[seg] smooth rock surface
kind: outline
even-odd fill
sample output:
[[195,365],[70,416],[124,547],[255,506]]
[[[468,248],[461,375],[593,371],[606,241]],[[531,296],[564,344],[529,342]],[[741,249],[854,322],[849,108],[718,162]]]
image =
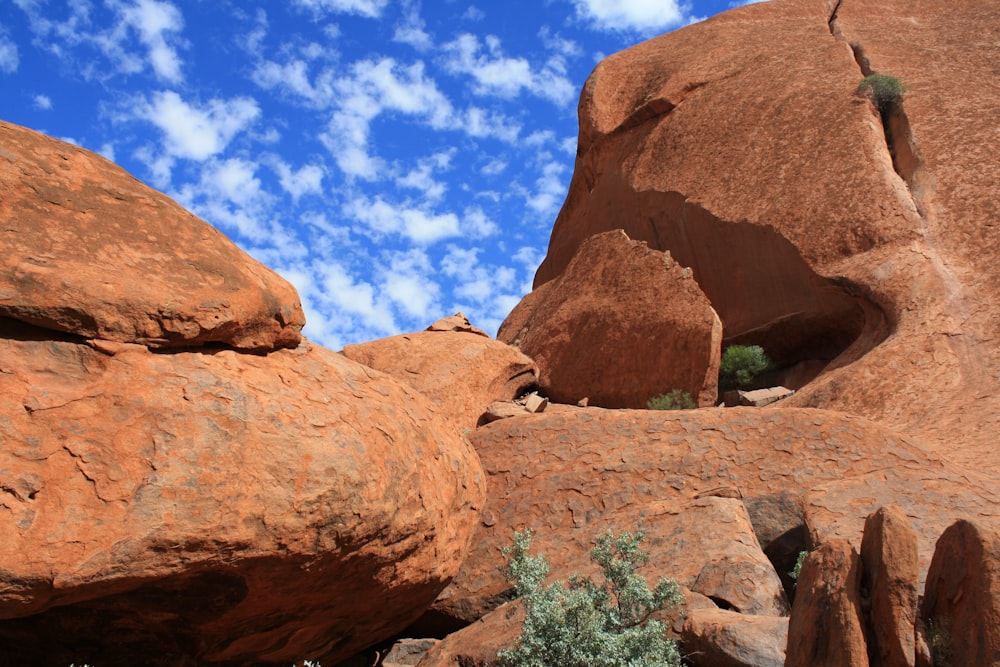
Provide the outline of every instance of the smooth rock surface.
[[0,122],[0,261],[0,316],[86,337],[158,347],[192,347],[210,343],[257,351],[297,346],[305,320],[297,294],[289,283],[244,253],[216,229],[192,215],[164,195],[140,183],[116,165],[93,153],[16,125]]
[[462,430],[475,428],[494,401],[511,401],[538,382],[538,371],[534,362],[515,348],[494,339],[468,331],[433,330],[394,336],[345,347],[341,353],[348,358],[388,374],[410,385],[441,407]]
[[947,662],[953,665],[1000,666],[1000,532],[995,527],[977,522],[961,520],[949,527],[938,540],[927,578],[921,613],[928,644],[936,664]]
[[697,667],[784,667],[789,618],[785,617],[753,616],[721,609],[694,609],[687,613],[681,637],[683,654]]
[[718,317],[690,273],[663,253],[651,249],[643,242],[631,241],[622,231],[610,231],[583,241],[563,274],[522,301],[501,325],[497,338],[516,346],[539,364],[541,389],[551,400],[572,405],[586,396],[591,406],[644,408],[648,400],[677,388],[690,394],[699,405],[713,405],[716,399],[722,328]]
[[0,321],[0,582],[0,658],[3,664],[203,664],[215,662],[286,662],[323,655],[331,664],[399,631],[416,618],[458,570],[483,503],[482,471],[476,454],[437,409],[411,387],[315,345],[254,356],[233,351],[154,353],[137,344],[98,349],[42,329],[5,319]]
[[910,525],[908,518],[899,506],[891,505],[881,508],[869,516],[865,523],[860,555],[862,562],[862,592],[869,600],[867,635],[872,663],[881,667],[913,667],[915,663],[915,631],[917,615],[919,568],[916,534]]
[[858,553],[845,539],[835,539],[822,545],[806,557],[802,565],[788,629],[785,667],[865,667],[869,665],[860,592],[861,563]]

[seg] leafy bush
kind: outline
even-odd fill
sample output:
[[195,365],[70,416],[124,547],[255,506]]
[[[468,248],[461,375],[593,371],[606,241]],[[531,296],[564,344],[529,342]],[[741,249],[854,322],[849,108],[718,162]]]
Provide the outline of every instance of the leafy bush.
[[667,393],[650,399],[647,403],[647,409],[652,410],[670,410],[693,409],[697,408],[696,404],[689,393],[678,389],[674,389]]
[[906,89],[899,79],[890,75],[873,74],[863,78],[858,87],[858,91],[872,100],[879,109],[884,109],[887,105],[900,100]]
[[661,579],[654,590],[650,590],[646,581],[635,570],[649,558],[639,547],[644,538],[643,532],[627,533],[615,537],[610,531],[599,538],[590,555],[593,562],[601,568],[604,580],[598,583],[575,574],[566,585],[561,580],[543,586],[550,567],[543,555],[532,556],[528,553],[533,537],[531,530],[515,533],[514,545],[502,551],[509,561],[502,570],[523,601],[526,613],[521,635],[514,646],[499,652],[500,666],[509,667],[680,667],[681,659],[676,643],[666,637],[664,624],[649,617],[654,612],[679,603],[682,599],[675,581],[665,578]]
[[796,562],[792,570],[788,572],[788,576],[797,583],[800,576],[803,563],[809,552],[807,551],[800,551],[797,557]]
[[720,363],[720,374],[719,385],[722,390],[743,389],[751,387],[758,375],[772,367],[771,362],[765,353],[762,347],[755,345],[748,346],[740,345],[731,345],[724,350]]

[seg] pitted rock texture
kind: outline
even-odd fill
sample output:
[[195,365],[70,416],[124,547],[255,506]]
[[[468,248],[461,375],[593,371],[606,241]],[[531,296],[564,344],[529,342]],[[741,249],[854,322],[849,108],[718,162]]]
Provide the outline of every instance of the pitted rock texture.
[[218,231],[98,155],[15,125],[0,122],[0,305],[0,316],[86,337],[158,347],[190,347],[211,343],[257,351],[297,346],[305,320],[297,294],[289,283],[244,253]]
[[320,656],[332,664],[403,629],[419,615],[458,570],[483,503],[483,476],[477,455],[434,405],[407,385],[320,347],[308,345],[259,356],[234,351],[155,353],[140,345],[96,346],[4,318],[0,327],[0,618],[0,662],[7,664],[183,664],[285,662]]
[[480,424],[493,401],[511,401],[538,383],[538,369],[533,360],[511,346],[475,332],[464,330],[430,330],[385,338],[356,345],[346,345],[342,352],[348,358],[388,374],[412,386],[441,407],[461,429],[472,429]]
[[861,566],[860,558],[855,548],[844,539],[835,539],[822,545],[806,557],[801,568],[796,595],[789,623],[785,667],[868,667],[869,663],[865,636],[860,588]]
[[539,364],[541,389],[554,401],[571,404],[587,397],[591,406],[644,408],[648,400],[677,388],[690,394],[699,405],[715,405],[722,331],[720,320],[690,273],[665,254],[651,249],[643,242],[632,241],[620,230],[596,235],[584,241],[561,276],[534,291],[515,308],[498,331],[499,339],[516,346]]
[[881,667],[913,667],[915,663],[915,633],[917,613],[919,568],[917,538],[905,513],[897,506],[891,505],[880,509],[866,519],[860,555],[862,560],[861,594],[869,600],[866,632],[872,662]]
[[1000,666],[1000,533],[995,526],[973,521],[960,520],[948,528],[937,542],[924,593],[921,612],[926,639],[936,664]]
[[[574,177],[534,284],[537,292],[560,277],[586,239],[618,227],[689,268],[723,323],[723,342],[764,345],[798,394],[786,400],[789,405],[837,409],[868,417],[923,440],[951,459],[994,474],[1000,462],[992,453],[996,415],[1000,414],[1000,348],[993,344],[1000,331],[998,239],[992,231],[1000,213],[999,135],[988,119],[998,103],[995,89],[980,84],[996,78],[995,62],[1000,61],[1000,5],[974,1],[793,0],[749,5],[636,45],[599,63],[579,98],[580,134]],[[856,91],[865,69],[898,76],[909,90],[893,123],[898,174],[877,109]],[[902,387],[921,388],[920,401]]]
[[722,609],[695,609],[687,612],[682,633],[682,652],[695,667],[784,667],[789,619],[786,617],[753,616]]
[[[702,493],[725,487],[735,489],[746,499],[787,493],[810,497],[809,503],[835,517],[850,517],[865,507],[859,519],[843,521],[852,531],[847,537],[859,549],[864,518],[884,504],[861,494],[810,495],[811,490],[836,480],[869,479],[885,473],[878,485],[880,493],[894,495],[907,514],[924,518],[914,525],[922,554],[930,555],[944,525],[966,515],[995,521],[1000,513],[995,482],[954,468],[911,440],[862,418],[822,410],[737,408],[663,412],[567,408],[563,410],[500,420],[474,431],[470,437],[487,473],[487,501],[471,552],[454,581],[434,603],[437,611],[472,622],[501,601],[507,586],[495,567],[502,562],[501,549],[511,543],[514,530],[534,528],[538,550],[552,556],[553,571],[581,570],[594,536],[609,528],[621,532],[644,520],[651,553],[662,559],[662,573],[697,591],[695,582],[706,563],[722,564],[724,552],[715,557],[682,548],[685,540],[700,544],[703,539],[735,540],[730,546],[747,550],[743,529],[712,537],[692,517],[680,543],[672,531]],[[739,568],[732,564],[734,578],[742,580]]]

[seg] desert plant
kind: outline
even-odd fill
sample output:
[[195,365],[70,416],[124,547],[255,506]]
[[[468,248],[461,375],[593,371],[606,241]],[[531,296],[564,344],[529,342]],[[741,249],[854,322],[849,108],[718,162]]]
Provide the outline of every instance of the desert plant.
[[926,638],[934,667],[952,667],[952,642],[950,628],[946,620],[928,620]]
[[566,584],[560,581],[542,585],[550,570],[545,556],[528,554],[534,533],[524,530],[515,534],[513,546],[502,550],[509,562],[502,570],[523,601],[526,614],[521,634],[514,646],[497,653],[503,667],[680,667],[681,659],[676,643],[666,637],[664,624],[649,617],[654,612],[679,603],[682,599],[676,582],[663,577],[653,591],[636,571],[649,557],[639,547],[644,538],[643,532],[623,533],[616,538],[610,531],[599,538],[590,555],[593,562],[601,568],[604,580],[596,583],[588,577],[573,575]]
[[722,390],[743,389],[751,387],[758,375],[772,367],[771,361],[764,352],[763,348],[757,345],[733,345],[726,348],[721,356],[719,385]]
[[652,398],[647,401],[647,409],[652,410],[672,410],[693,409],[698,407],[689,393],[678,389],[674,389],[669,392],[656,397]]
[[861,94],[869,97],[880,110],[886,108],[889,104],[899,101],[906,89],[899,79],[891,75],[877,74],[872,74],[863,78],[859,85],[858,90]]
[[796,560],[796,562],[792,570],[788,572],[788,576],[794,581],[796,585],[801,573],[802,566],[805,559],[808,555],[809,551],[800,551]]

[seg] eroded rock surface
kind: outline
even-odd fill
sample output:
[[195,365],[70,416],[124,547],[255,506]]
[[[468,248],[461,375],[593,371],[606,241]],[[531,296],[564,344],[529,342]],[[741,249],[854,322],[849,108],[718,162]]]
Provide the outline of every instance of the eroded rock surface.
[[720,321],[690,273],[662,252],[652,250],[643,242],[631,241],[622,231],[612,231],[584,240],[561,276],[536,290],[519,304],[500,328],[498,338],[518,347],[539,364],[541,389],[553,400],[571,405],[586,397],[592,406],[644,408],[649,399],[678,389],[689,393],[699,405],[715,404],[722,330]]
[[690,610],[686,616],[681,637],[684,655],[697,667],[784,667],[789,622],[787,617],[754,616],[721,609],[703,609]]
[[0,122],[0,249],[0,316],[86,337],[158,347],[190,347],[211,343],[258,351],[297,346],[305,319],[296,293],[289,283],[244,253],[216,229],[192,215],[164,195],[138,182],[121,168],[88,151],[9,123]]
[[59,340],[36,328],[6,320],[0,330],[0,441],[0,570],[0,653],[9,664],[89,662],[99,664],[145,663],[180,655],[201,661],[289,661],[326,654],[346,656],[407,626],[458,570],[482,501],[482,479],[477,456],[438,411],[413,389],[321,347],[310,346],[258,356],[234,352],[155,354],[138,345],[123,346],[113,356],[72,340]]
[[[812,495],[811,490],[832,482],[878,475],[896,469],[900,476],[882,476],[879,492],[894,496],[908,514],[928,518],[915,524],[921,551],[930,555],[944,525],[961,516],[974,515],[996,519],[1000,505],[991,481],[955,469],[912,441],[863,418],[819,410],[738,408],[667,412],[567,408],[559,411],[504,419],[476,430],[470,436],[487,472],[488,498],[471,552],[455,580],[435,603],[437,611],[472,622],[500,602],[507,586],[495,568],[504,561],[499,551],[510,543],[515,529],[535,528],[538,551],[552,555],[554,571],[582,571],[593,537],[609,528],[619,532],[642,522],[657,571],[695,590],[702,569],[725,561],[725,548],[760,549],[733,520],[716,523],[696,520],[697,502],[731,500],[699,495],[725,487],[748,499],[788,493],[810,498],[809,504],[843,520],[853,531],[845,536],[859,549],[864,518],[886,503],[860,496]],[[798,526],[795,512],[771,514],[769,534],[778,535]],[[735,561],[718,570],[731,572],[737,586],[758,587],[764,580],[750,584]],[[719,545],[703,551],[683,546],[705,542]],[[768,596],[763,589],[748,596]],[[864,507],[859,519],[848,520]]]
[[438,329],[395,336],[355,345],[347,345],[342,352],[348,358],[389,374],[415,388],[442,408],[462,430],[476,428],[493,401],[510,401],[538,383],[538,371],[534,361],[513,347],[472,330]]

